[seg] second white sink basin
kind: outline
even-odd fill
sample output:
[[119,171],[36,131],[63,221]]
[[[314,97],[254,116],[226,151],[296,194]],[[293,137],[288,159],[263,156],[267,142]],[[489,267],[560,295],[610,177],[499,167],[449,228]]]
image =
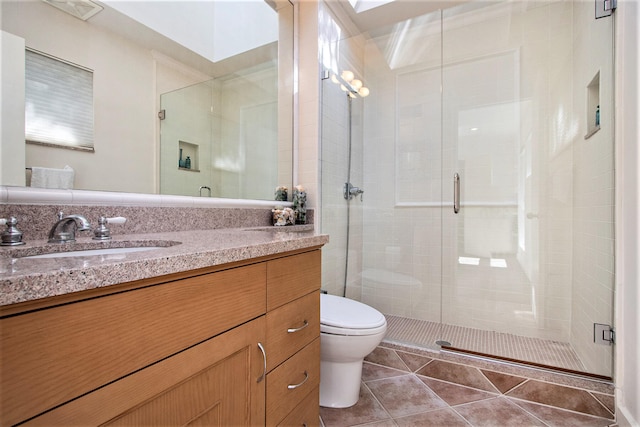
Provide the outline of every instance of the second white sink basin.
[[78,257],[83,256],[91,256],[115,254],[120,254],[160,249],[164,247],[156,246],[148,246],[146,247],[135,247],[113,248],[90,249],[50,253],[38,255],[34,255],[22,257],[27,259],[46,258]]

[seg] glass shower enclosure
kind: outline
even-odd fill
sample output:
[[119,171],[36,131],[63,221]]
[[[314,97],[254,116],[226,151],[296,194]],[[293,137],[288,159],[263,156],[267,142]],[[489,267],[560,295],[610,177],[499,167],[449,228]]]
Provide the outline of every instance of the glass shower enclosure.
[[[472,2],[361,32],[341,28],[339,12],[325,4],[321,16],[323,53],[321,187],[320,227],[332,237],[323,254],[323,289],[362,301],[385,313],[390,327],[386,340],[433,348],[448,348],[611,378],[613,346],[607,341],[613,315],[614,253],[613,17],[595,19],[592,2],[560,2]],[[346,69],[371,90],[366,98],[344,92]],[[347,200],[342,193],[347,181],[365,192]]]

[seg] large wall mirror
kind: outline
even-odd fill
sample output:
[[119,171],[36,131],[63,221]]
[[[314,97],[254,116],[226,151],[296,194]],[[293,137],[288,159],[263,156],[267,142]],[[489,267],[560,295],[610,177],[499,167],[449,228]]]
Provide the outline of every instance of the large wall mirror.
[[[63,168],[68,165],[75,171],[73,189],[245,199],[273,200],[275,186],[292,186],[293,72],[293,6],[289,0],[194,0],[100,1],[72,0],[0,0],[0,12],[3,35],[3,62],[13,59],[4,47],[8,38],[24,39],[24,47],[90,70],[93,74],[93,150],[77,150],[23,141],[25,185],[30,185],[30,167]],[[86,13],[93,3],[98,12],[84,21],[73,15]],[[3,99],[2,122],[10,119]],[[1,173],[0,185],[21,185],[6,180]],[[2,145],[14,143],[3,136]]]

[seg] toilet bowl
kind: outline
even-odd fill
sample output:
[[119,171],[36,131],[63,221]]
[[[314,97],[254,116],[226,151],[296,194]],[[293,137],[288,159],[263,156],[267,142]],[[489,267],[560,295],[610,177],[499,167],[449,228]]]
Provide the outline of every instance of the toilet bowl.
[[384,337],[387,329],[387,323],[383,314],[369,306],[354,300],[332,295],[322,294],[320,306],[321,358],[320,407],[345,408],[355,405],[359,398],[363,359],[377,347]]

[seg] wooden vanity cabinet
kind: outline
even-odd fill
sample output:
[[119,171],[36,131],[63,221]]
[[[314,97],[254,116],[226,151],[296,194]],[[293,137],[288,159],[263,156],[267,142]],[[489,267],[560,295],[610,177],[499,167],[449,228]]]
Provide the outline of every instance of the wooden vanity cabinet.
[[266,426],[285,425],[296,425],[317,426],[319,422],[320,341],[320,296],[321,274],[320,251],[317,251],[271,261],[267,265],[268,286],[267,291],[267,369]]
[[72,425],[95,426],[188,426],[237,426],[260,425],[264,423],[264,385],[256,381],[263,374],[263,359],[256,344],[264,338],[265,327],[264,316],[256,319],[132,374],[26,422],[25,426],[68,426]]
[[[287,402],[285,409],[279,409],[275,424],[310,419],[306,425],[318,425],[317,379],[319,372],[319,346],[309,346],[320,339],[313,326],[318,322],[311,300],[316,296],[307,279],[320,289],[320,251],[314,247],[312,251],[219,267],[212,271],[165,281],[159,278],[123,288],[119,285],[100,295],[86,291],[70,302],[52,298],[50,305],[27,306],[24,312],[0,309],[0,425],[154,425],[233,426],[270,424],[268,402]],[[299,369],[307,370],[309,379],[292,394],[276,398],[268,385],[289,379],[277,369],[295,359],[296,354],[316,363],[296,365],[291,375],[296,384],[302,381]],[[278,323],[296,324],[298,311],[307,311],[308,326],[293,334],[295,343],[287,344],[287,339],[275,338],[268,332],[272,310]],[[301,296],[297,288],[282,292],[282,286],[290,286],[301,277],[295,270],[285,273],[282,269],[293,265],[305,266],[309,271]],[[267,310],[270,294],[292,294],[271,310]],[[270,370],[270,349],[279,365]],[[266,363],[258,343],[266,350]],[[287,347],[287,354],[274,350]],[[275,309],[292,303],[280,312]],[[306,307],[295,310],[297,303]]]

